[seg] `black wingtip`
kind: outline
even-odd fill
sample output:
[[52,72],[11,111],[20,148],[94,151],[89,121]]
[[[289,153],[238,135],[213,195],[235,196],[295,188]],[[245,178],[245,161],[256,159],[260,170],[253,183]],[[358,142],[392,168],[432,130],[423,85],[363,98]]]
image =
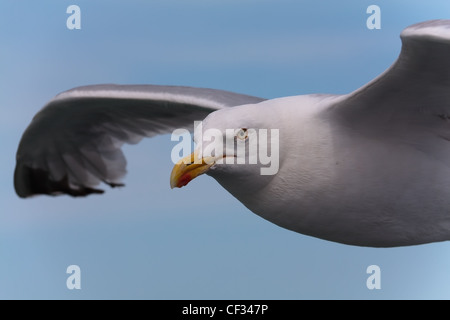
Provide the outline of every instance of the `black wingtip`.
[[68,181],[67,175],[58,181],[51,180],[47,171],[41,169],[33,168],[21,163],[17,163],[14,175],[14,185],[17,195],[21,198],[27,198],[36,195],[43,194],[55,196],[57,195],[66,194],[75,197],[80,197],[92,194],[104,194],[103,190],[92,188],[85,186],[79,186],[76,188],[71,187]]

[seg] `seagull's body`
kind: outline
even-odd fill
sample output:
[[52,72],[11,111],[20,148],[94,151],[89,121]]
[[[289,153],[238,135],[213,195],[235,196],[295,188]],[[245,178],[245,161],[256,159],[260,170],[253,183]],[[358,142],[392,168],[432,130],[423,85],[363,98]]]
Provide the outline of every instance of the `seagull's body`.
[[[205,118],[203,130],[214,128],[224,131],[229,128],[279,129],[279,172],[271,176],[263,176],[252,165],[177,164],[172,175],[172,186],[183,186],[179,179],[192,179],[203,173],[210,175],[254,213],[282,227],[304,234],[351,245],[382,247],[402,246],[450,240],[450,20],[435,20],[405,28],[402,34],[403,46],[399,59],[387,71],[365,86],[347,95],[305,95],[267,100],[217,90],[158,86],[90,86],[73,89],[57,96],[36,116],[22,138],[17,155],[15,186],[19,196],[26,197],[38,194],[68,194],[79,196],[103,192],[94,188],[101,181],[116,187],[125,172],[125,161],[119,147],[124,143],[134,143],[143,137],[170,132],[179,127],[192,127],[193,121]],[[234,156],[230,150],[224,150],[222,157]]]
[[[261,183],[251,186],[230,173],[220,174],[221,166],[207,172],[248,208],[264,218],[280,226],[300,233],[343,243],[362,246],[385,247],[409,245],[450,239],[450,166],[436,155],[450,148],[448,140],[425,130],[405,137],[389,130],[389,120],[383,131],[383,139],[378,139],[356,128],[347,126],[343,123],[331,121],[337,105],[348,98],[344,96],[306,95],[269,100],[258,105],[238,107],[243,109],[274,110],[271,123],[275,129],[279,123],[292,123],[280,130],[280,169],[276,175],[267,177],[254,175],[254,182],[260,179]],[[223,118],[227,110],[216,113]],[[436,116],[436,123],[445,121]],[[302,112],[297,111],[300,104]],[[433,149],[439,150],[434,155]]]

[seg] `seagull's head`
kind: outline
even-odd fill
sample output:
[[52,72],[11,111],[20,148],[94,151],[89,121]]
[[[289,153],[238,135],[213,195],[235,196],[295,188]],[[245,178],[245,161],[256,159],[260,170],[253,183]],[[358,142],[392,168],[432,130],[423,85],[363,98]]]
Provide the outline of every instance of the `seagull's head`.
[[194,132],[194,140],[197,146],[192,154],[178,161],[172,171],[170,182],[172,188],[185,186],[192,180],[205,173],[213,177],[224,187],[232,193],[237,192],[254,192],[268,183],[278,171],[280,159],[279,154],[279,130],[276,126],[277,120],[273,117],[267,118],[268,113],[257,109],[265,109],[264,103],[255,105],[245,105],[237,107],[218,110],[207,116],[196,128]]

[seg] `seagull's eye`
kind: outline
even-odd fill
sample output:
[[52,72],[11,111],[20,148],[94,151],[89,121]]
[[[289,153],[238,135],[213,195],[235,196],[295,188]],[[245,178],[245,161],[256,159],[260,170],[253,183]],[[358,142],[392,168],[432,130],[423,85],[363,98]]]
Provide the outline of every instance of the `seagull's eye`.
[[236,137],[241,140],[246,140],[248,137],[248,130],[245,128],[241,128],[243,129],[239,129],[236,134]]

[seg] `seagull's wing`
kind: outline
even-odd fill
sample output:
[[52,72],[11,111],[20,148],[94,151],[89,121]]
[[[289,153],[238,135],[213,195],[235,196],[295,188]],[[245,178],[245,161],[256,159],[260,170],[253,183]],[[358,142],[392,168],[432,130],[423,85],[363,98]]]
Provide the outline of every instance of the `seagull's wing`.
[[407,28],[401,33],[402,49],[398,59],[393,65],[376,79],[351,94],[344,96],[330,108],[324,114],[332,117],[332,123],[337,123],[359,135],[363,135],[371,139],[382,139],[386,141],[393,138],[402,143],[406,143],[430,155],[435,158],[450,164],[450,26],[450,20],[435,20],[414,25]]
[[264,99],[218,90],[197,88],[144,85],[97,85],[77,88],[61,93],[53,99],[35,116],[23,135],[18,148],[14,181],[16,193],[21,197],[27,197],[38,194],[46,194],[53,195],[65,193],[74,196],[83,196],[104,191],[93,188],[101,182],[114,186],[120,185],[120,180],[125,173],[126,161],[120,147],[125,143],[137,143],[144,137],[149,137],[159,134],[171,133],[175,128],[185,128],[192,130],[194,121],[204,119],[209,113],[222,108],[260,102]]

